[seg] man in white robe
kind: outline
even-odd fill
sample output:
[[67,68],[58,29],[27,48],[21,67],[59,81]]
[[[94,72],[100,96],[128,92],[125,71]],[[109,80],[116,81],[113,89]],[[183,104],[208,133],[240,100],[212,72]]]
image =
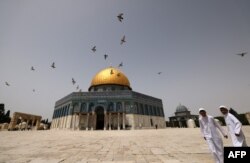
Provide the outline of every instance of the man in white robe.
[[200,108],[199,111],[200,116],[199,120],[200,128],[202,134],[207,143],[216,163],[223,163],[224,161],[224,155],[223,142],[221,136],[218,131],[219,130],[225,138],[227,138],[227,134],[226,133],[223,129],[218,122],[216,122],[212,116],[206,114],[206,110],[204,108]]
[[225,106],[220,106],[219,108],[222,113],[224,116],[225,122],[228,128],[228,131],[230,134],[233,146],[238,147],[245,147],[247,146],[245,137],[243,132],[241,128],[242,126],[241,122],[233,115],[230,113],[229,112],[227,107]]

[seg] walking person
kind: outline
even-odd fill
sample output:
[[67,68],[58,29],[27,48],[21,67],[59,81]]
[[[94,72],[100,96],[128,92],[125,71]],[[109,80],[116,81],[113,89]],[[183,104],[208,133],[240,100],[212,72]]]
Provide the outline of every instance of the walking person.
[[247,147],[246,140],[244,134],[242,130],[242,125],[240,121],[233,115],[231,114],[226,106],[220,106],[219,108],[221,112],[224,116],[225,122],[228,128],[228,131],[230,134],[233,146],[236,147]]
[[223,142],[221,136],[218,131],[218,129],[225,138],[228,138],[226,133],[222,127],[216,122],[212,116],[208,115],[207,114],[205,109],[204,108],[200,108],[199,111],[200,116],[199,120],[200,128],[202,134],[207,143],[216,163],[223,163],[224,161],[224,155]]

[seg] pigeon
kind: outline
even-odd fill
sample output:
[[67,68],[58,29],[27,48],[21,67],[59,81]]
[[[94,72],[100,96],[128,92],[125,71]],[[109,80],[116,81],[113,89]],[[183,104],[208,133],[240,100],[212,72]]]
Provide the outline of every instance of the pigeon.
[[123,62],[122,62],[117,66],[119,67],[123,67]]
[[104,56],[105,61],[108,57],[108,55],[106,53]]
[[32,65],[31,70],[34,71],[35,71],[34,67]]
[[72,79],[72,84],[74,85],[76,82],[73,77]]
[[53,62],[51,66],[54,70],[56,67],[55,68],[55,63]]
[[110,73],[111,75],[114,74],[113,69],[111,69]]
[[117,17],[120,22],[122,22],[124,18],[123,17],[123,13],[120,13]]
[[78,90],[79,89],[79,85],[77,85],[76,90]]
[[245,52],[236,54],[236,55],[242,56],[240,57],[244,57],[247,53],[248,52]]
[[79,92],[82,92],[82,89],[80,89]]
[[35,89],[31,90],[34,92],[35,92]]
[[6,87],[7,86],[9,86],[11,85],[7,82],[5,82]]
[[96,46],[94,46],[91,50],[94,52],[96,52]]
[[122,38],[120,43],[121,45],[126,42],[125,39],[125,34]]
[[163,73],[161,72],[156,73],[159,75]]
[[122,75],[120,74],[119,72],[117,75],[118,77]]

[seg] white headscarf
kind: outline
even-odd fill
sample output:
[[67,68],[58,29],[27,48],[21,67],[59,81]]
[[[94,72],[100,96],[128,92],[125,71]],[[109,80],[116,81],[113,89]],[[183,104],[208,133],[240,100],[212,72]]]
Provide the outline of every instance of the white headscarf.
[[205,111],[205,112],[207,111],[203,108],[199,108],[199,113],[201,111]]
[[228,109],[225,105],[221,105],[220,107],[219,105],[219,109],[224,108],[228,110]]

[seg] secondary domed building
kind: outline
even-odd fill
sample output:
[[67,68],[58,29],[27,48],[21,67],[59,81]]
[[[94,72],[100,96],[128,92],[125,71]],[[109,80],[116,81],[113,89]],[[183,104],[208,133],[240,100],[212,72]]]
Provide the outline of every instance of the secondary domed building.
[[186,106],[179,104],[177,107],[175,112],[175,116],[169,117],[169,125],[172,127],[184,127],[193,128],[198,126],[199,124],[198,119],[199,121],[199,116],[197,115],[192,115]]
[[110,130],[131,129],[154,128],[156,127],[161,128],[166,128],[165,121],[162,100],[151,96],[146,95],[133,91],[129,81],[125,74],[118,69],[113,67],[109,67],[102,70],[95,75],[87,92],[74,92],[61,99],[56,102],[52,120],[51,129],[62,129],[85,130]]

